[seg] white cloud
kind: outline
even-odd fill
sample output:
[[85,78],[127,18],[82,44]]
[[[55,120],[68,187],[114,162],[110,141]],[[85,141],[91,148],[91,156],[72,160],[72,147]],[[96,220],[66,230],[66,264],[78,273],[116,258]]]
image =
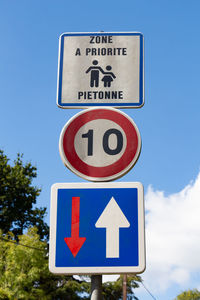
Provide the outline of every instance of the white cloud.
[[151,290],[155,292],[164,291],[173,284],[177,284],[184,288],[184,285],[189,283],[192,273],[200,270],[200,172],[198,177],[181,191],[178,193],[165,196],[164,192],[155,190],[150,186],[147,191],[145,198],[146,220],[146,243],[147,265],[146,270],[142,277],[147,286],[151,287]]

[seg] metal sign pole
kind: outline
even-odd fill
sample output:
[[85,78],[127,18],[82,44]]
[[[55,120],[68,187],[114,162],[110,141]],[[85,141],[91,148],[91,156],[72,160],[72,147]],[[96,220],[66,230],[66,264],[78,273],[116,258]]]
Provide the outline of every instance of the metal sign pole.
[[91,298],[89,299],[94,300],[102,300],[102,275],[92,275],[91,278]]
[[123,300],[126,300],[127,298],[127,274],[124,274],[123,279]]

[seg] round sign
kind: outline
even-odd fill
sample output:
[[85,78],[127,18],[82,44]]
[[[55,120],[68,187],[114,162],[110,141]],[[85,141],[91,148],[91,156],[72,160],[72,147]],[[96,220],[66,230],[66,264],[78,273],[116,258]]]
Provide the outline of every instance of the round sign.
[[68,121],[61,132],[59,146],[60,154],[63,161],[66,166],[77,175],[85,179],[93,181],[108,181],[116,179],[122,176],[130,170],[136,162],[140,153],[141,147],[141,140],[138,128],[137,127],[131,118],[124,113],[116,109],[104,107],[102,108],[93,108],[85,110],[77,114]]

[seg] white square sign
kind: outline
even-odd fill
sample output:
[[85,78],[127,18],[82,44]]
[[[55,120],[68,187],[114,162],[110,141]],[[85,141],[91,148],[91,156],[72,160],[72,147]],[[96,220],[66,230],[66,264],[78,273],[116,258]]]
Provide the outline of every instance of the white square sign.
[[65,33],[60,36],[59,58],[58,81],[57,103],[59,107],[66,108],[76,108],[95,106],[128,107],[141,107],[144,103],[144,57],[143,34],[134,32],[114,33],[102,32],[100,33]]

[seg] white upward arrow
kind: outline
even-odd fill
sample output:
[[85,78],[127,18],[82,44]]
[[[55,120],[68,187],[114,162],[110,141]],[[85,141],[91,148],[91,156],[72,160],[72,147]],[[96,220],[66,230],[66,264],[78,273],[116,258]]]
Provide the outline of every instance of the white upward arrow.
[[113,197],[111,199],[100,216],[95,225],[98,228],[106,228],[106,257],[109,258],[118,258],[119,256],[119,228],[126,228],[130,226],[130,224],[125,216],[117,203]]

